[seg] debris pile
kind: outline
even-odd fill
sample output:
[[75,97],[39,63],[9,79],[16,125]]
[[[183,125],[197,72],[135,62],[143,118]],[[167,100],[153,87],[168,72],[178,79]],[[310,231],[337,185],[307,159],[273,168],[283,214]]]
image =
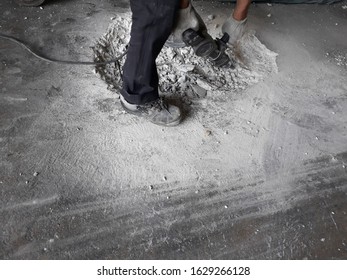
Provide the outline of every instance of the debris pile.
[[[211,94],[220,96],[232,92],[239,92],[260,81],[269,74],[277,72],[276,58],[277,54],[269,50],[258,40],[253,32],[248,32],[242,39],[236,48],[227,50],[227,54],[235,61],[235,69],[230,69],[216,68],[208,60],[196,56],[191,48],[187,47],[178,49],[164,47],[157,60],[158,69],[160,80],[160,89],[163,94],[171,96],[177,95],[186,100],[190,100],[196,98],[203,98]],[[131,13],[126,13],[115,16],[104,37],[100,38],[93,50],[95,55],[95,61],[100,62],[111,60],[125,52],[130,38],[131,18]],[[111,64],[104,66],[97,66],[96,71],[108,84],[110,89],[118,90],[121,86],[121,67],[124,63],[125,57],[117,64]],[[213,30],[209,27],[211,34],[215,34],[217,30]]]

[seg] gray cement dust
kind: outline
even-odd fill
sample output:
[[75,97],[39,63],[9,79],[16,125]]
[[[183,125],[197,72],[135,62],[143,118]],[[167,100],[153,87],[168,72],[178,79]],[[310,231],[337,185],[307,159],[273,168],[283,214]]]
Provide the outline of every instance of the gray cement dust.
[[[347,259],[347,107],[346,42],[347,11],[341,3],[334,5],[251,5],[248,30],[256,30],[256,38],[250,33],[245,42],[253,51],[244,47],[231,53],[237,62],[237,70],[228,72],[211,71],[210,65],[186,57],[190,51],[182,48],[177,55],[167,48],[162,54],[174,57],[171,64],[160,66],[162,92],[185,100],[186,119],[179,127],[162,128],[123,112],[116,93],[107,89],[99,74],[93,73],[94,68],[48,64],[37,60],[8,42],[0,43],[0,258],[9,259]],[[44,9],[14,7],[14,1],[0,1],[0,32],[9,32],[52,56],[78,60],[91,60],[94,54],[90,49],[117,20],[129,12],[128,1],[118,0],[48,1]],[[218,32],[218,27],[234,7],[215,1],[195,1],[198,10],[206,21],[209,29]],[[202,96],[196,97],[190,90],[195,86],[204,87],[206,91],[197,90]],[[112,55],[107,45],[103,55]],[[113,39],[119,35],[108,32]],[[186,58],[181,63],[180,55]]]

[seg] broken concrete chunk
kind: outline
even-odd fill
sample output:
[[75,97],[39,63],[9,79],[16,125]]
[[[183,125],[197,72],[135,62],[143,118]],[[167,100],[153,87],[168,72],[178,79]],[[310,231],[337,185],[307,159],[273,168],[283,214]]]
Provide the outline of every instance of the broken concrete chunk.
[[167,76],[171,82],[175,82],[176,80],[176,75],[172,74],[171,74],[167,75]]
[[205,132],[206,136],[211,136],[212,135],[212,131],[208,129],[206,129]]
[[192,84],[191,87],[193,91],[199,98],[203,98],[206,97],[207,94],[207,90],[203,88],[198,85],[196,85]]
[[195,68],[196,67],[192,64],[182,64],[184,65],[179,65],[178,68],[179,71],[186,72],[190,72],[194,70]]
[[212,87],[205,81],[198,78],[196,82],[197,82],[197,85],[206,90],[212,90]]
[[186,76],[183,76],[179,78],[177,82],[180,84],[182,84],[186,82]]

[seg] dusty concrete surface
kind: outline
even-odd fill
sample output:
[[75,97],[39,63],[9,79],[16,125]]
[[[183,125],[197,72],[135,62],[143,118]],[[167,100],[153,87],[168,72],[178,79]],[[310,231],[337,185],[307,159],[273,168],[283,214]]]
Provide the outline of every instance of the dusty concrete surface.
[[[249,88],[214,97],[212,92],[190,104],[185,121],[179,127],[167,129],[156,126],[122,112],[116,93],[109,91],[103,81],[93,73],[93,68],[50,64],[38,60],[10,42],[0,40],[0,258],[5,259],[347,259],[347,253],[347,129],[347,88],[346,67],[347,39],[344,35],[347,25],[346,1],[332,6],[304,5],[252,5],[249,18],[250,28],[256,30],[260,41],[277,54],[278,71]],[[127,1],[65,0],[48,0],[43,8],[19,8],[10,0],[0,2],[0,31],[21,38],[39,50],[56,57],[89,60],[93,55],[90,48],[103,35],[114,16],[129,9]],[[216,2],[196,1],[196,5],[204,17],[214,14],[219,22],[233,7]]]

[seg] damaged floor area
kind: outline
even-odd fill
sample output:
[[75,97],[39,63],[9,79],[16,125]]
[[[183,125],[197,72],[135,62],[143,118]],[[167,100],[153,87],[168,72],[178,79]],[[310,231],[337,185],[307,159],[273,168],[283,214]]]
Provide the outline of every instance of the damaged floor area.
[[[238,63],[236,69],[225,74],[216,69],[212,75],[210,66],[199,61],[193,68],[189,50],[180,50],[179,56],[166,49],[164,53],[173,63],[166,67],[161,60],[161,86],[163,91],[178,97],[185,111],[185,120],[179,127],[161,128],[122,111],[116,89],[107,85],[93,67],[50,64],[37,59],[10,41],[0,40],[0,259],[347,259],[347,63],[347,39],[344,35],[347,25],[346,1],[331,5],[304,5],[254,4],[250,7],[248,46],[259,46],[248,53],[244,47],[232,52]],[[48,0],[42,8],[19,7],[12,1],[1,1],[0,6],[0,32],[18,37],[40,52],[56,58],[93,61],[97,44],[122,16],[129,17],[129,1],[113,0]],[[210,29],[218,33],[221,24],[231,11],[234,5],[217,1],[194,1],[195,5]]]

